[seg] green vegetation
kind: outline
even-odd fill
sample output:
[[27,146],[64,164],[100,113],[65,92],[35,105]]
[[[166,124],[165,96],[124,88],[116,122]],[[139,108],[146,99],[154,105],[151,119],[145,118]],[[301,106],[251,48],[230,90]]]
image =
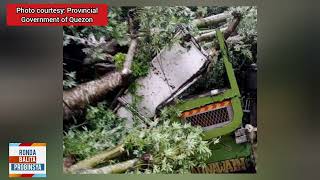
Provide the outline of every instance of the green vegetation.
[[168,120],[161,119],[162,123],[154,128],[136,129],[131,132],[126,138],[125,143],[126,148],[130,153],[136,157],[142,158],[147,155],[149,159],[150,164],[140,166],[135,168],[135,171],[146,173],[188,173],[193,166],[205,166],[205,162],[211,155],[208,142],[202,140],[202,129],[199,127],[194,127],[189,124],[182,124],[178,122],[172,122]]
[[72,71],[74,72],[69,72],[65,73],[66,78],[63,79],[63,89],[68,89],[73,87],[76,86],[76,80],[75,82],[76,76],[76,72]]
[[116,65],[117,70],[121,70],[123,68],[123,64],[125,60],[126,56],[126,54],[122,53],[117,53],[114,57],[115,67]]
[[[169,108],[165,108],[162,112],[158,120],[153,122],[148,129],[146,124],[143,126],[136,126],[131,129],[124,128],[123,122],[111,112],[105,108],[103,104],[100,104],[96,107],[89,107],[86,118],[88,123],[79,130],[69,130],[64,137],[64,156],[74,155],[78,160],[82,160],[86,158],[91,157],[103,150],[112,148],[119,144],[124,143],[127,159],[139,158],[144,160],[138,166],[128,169],[127,173],[188,173],[193,166],[204,166],[206,161],[211,155],[208,142],[202,139],[202,129],[199,127],[194,127],[189,124],[185,124],[175,121],[175,117],[180,113],[177,109]],[[119,161],[109,161],[109,164],[115,164]],[[147,157],[150,159],[145,159]]]
[[104,104],[100,104],[96,107],[89,107],[87,110],[86,123],[79,128],[71,128],[64,136],[63,143],[64,141],[64,156],[76,156],[77,160],[81,160],[91,156],[103,150],[114,147],[120,143],[127,131],[125,127],[125,123],[124,120],[118,118],[114,113],[105,108]]
[[[175,43],[181,41],[175,37],[177,26],[185,26],[193,36],[200,35],[202,30],[214,29],[225,25],[217,24],[208,26],[208,29],[199,29],[191,24],[196,19],[214,15],[219,13],[236,11],[242,13],[242,19],[236,31],[239,40],[228,43],[229,48],[230,61],[235,70],[237,79],[246,66],[256,62],[256,53],[257,38],[256,25],[257,21],[256,17],[257,9],[253,7],[188,7],[184,6],[166,7],[156,7],[122,7],[109,9],[109,25],[102,27],[63,27],[64,35],[69,35],[73,38],[64,37],[64,47],[72,43],[81,46],[80,50],[84,55],[83,59],[73,59],[64,67],[63,86],[64,90],[73,88],[79,84],[99,77],[112,71],[120,72],[126,59],[131,39],[128,24],[128,14],[133,13],[135,21],[139,23],[137,33],[139,42],[134,55],[131,69],[132,73],[126,86],[134,99],[130,107],[137,111],[136,105],[144,97],[136,95],[136,91],[139,86],[135,80],[147,75],[151,67],[150,62],[163,48],[170,48]],[[204,97],[197,102],[192,101],[186,102],[177,109],[170,107],[163,108],[158,116],[151,119],[143,119],[135,114],[133,118],[133,127],[126,126],[127,120],[117,117],[114,113],[114,101],[118,88],[103,96],[106,103],[101,103],[85,106],[81,118],[77,119],[75,124],[69,125],[64,130],[63,145],[64,157],[74,157],[77,162],[122,145],[125,149],[124,153],[119,153],[119,157],[101,163],[93,168],[102,167],[106,165],[116,165],[120,162],[124,162],[129,160],[138,159],[140,163],[126,169],[126,173],[189,173],[192,167],[199,166],[204,166],[206,161],[212,156],[208,141],[204,141],[203,130],[199,127],[194,127],[189,124],[181,124],[177,119],[181,111],[205,102],[210,102],[236,96],[238,92],[228,91],[222,96],[216,96],[216,99]],[[185,96],[197,94],[214,88],[226,87],[227,82],[225,77],[226,73],[222,58],[218,51],[217,62],[211,64],[201,78],[184,92]],[[217,41],[212,40],[206,43],[198,42],[210,54],[210,49],[214,48]],[[229,126],[230,130],[241,122],[235,121]],[[216,134],[210,134],[211,137],[221,135],[221,131]],[[240,108],[239,101],[233,101]],[[228,23],[233,19],[229,18],[224,23]],[[91,42],[84,44],[83,40]],[[112,42],[116,45],[109,46]],[[106,68],[101,71],[101,67]],[[111,66],[112,70],[107,69]]]

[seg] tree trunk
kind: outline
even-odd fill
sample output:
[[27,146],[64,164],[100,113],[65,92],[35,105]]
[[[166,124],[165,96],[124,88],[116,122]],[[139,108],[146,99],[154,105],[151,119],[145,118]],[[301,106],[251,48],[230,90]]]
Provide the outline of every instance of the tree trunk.
[[242,18],[240,13],[234,12],[233,14],[232,12],[233,18],[234,16],[233,20],[232,20],[223,34],[224,34],[224,38],[227,39],[236,29],[240,22],[241,18]]
[[88,174],[103,174],[118,173],[122,173],[126,171],[131,168],[132,168],[138,164],[139,164],[140,160],[136,158],[134,159],[123,162],[112,165],[107,166],[99,168],[93,169],[92,169],[81,170],[77,171],[71,173]]
[[[106,94],[111,91],[120,86],[124,83],[126,78],[131,74],[131,67],[135,51],[137,47],[138,41],[137,35],[138,33],[137,28],[138,30],[137,24],[139,23],[134,22],[134,15],[133,11],[129,11],[128,16],[128,21],[129,31],[131,38],[129,49],[126,57],[122,71],[120,72],[115,71],[107,74],[96,80],[81,84],[74,88],[63,92],[63,104],[64,120],[70,120],[74,115],[74,113],[77,113],[83,109],[88,105],[94,102],[101,101]],[[94,42],[96,41],[93,36],[91,41]]]
[[110,160],[119,156],[125,152],[124,146],[125,145],[121,144],[110,150],[107,150],[97,154],[90,158],[80,161],[69,168],[68,167],[67,172],[75,172],[82,169],[87,169],[92,168],[99,164],[108,161],[106,160]]
[[[229,23],[227,27],[221,28],[222,33],[223,31],[224,37],[226,39],[235,31],[237,27],[240,22],[241,19],[241,15],[237,13],[233,13],[234,19]],[[198,42],[205,41],[209,41],[213,40],[216,36],[216,31],[212,31],[212,32],[205,33],[197,36],[195,38]]]
[[[205,33],[195,37],[195,39],[199,42],[205,41],[209,41],[213,40],[216,36],[216,31],[212,31],[212,32]],[[224,28],[222,28],[221,31],[224,32],[226,32],[224,31],[228,28],[226,27]]]
[[125,61],[123,65],[122,74],[126,75],[131,73],[131,67],[133,60],[133,56],[134,58],[135,51],[137,47],[138,42],[137,38],[136,38],[132,40],[127,54],[126,57]]
[[229,12],[225,12],[223,13],[222,13],[214,15],[200,19],[197,19],[193,21],[193,25],[198,27],[202,27],[207,26],[216,25],[220,23],[226,22],[227,18],[232,17],[231,13]]
[[103,76],[99,79],[88,82],[81,84],[76,87],[69,90],[63,91],[63,112],[64,112],[63,116],[64,120],[70,120],[76,111],[83,109],[89,104],[93,103],[91,102],[96,102],[100,100],[109,92],[113,90],[117,87],[122,84],[124,79],[122,74],[120,72],[114,71]]

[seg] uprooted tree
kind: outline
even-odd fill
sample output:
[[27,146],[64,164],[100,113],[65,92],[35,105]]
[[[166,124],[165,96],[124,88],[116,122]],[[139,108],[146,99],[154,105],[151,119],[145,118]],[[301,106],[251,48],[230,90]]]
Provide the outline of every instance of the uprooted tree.
[[[73,43],[79,45],[84,56],[77,59],[68,57],[64,57],[65,66],[70,66],[74,60],[78,68],[65,68],[64,78],[63,107],[64,123],[69,124],[64,139],[65,164],[66,172],[73,173],[109,173],[132,172],[155,173],[181,173],[188,172],[191,167],[204,165],[205,160],[210,154],[208,147],[208,142],[201,140],[201,129],[186,125],[171,122],[166,108],[161,117],[157,118],[155,123],[147,127],[138,125],[129,130],[125,128],[122,119],[116,117],[112,112],[111,106],[116,103],[116,99],[123,90],[136,88],[134,83],[135,79],[145,76],[148,72],[150,60],[162,49],[174,43],[174,33],[177,26],[183,24],[189,29],[191,34],[210,55],[215,56],[217,51],[215,43],[215,29],[218,28],[222,30],[226,39],[232,43],[235,48],[229,53],[235,60],[234,65],[240,67],[248,61],[250,63],[255,62],[255,51],[252,44],[256,43],[256,30],[250,31],[245,30],[252,29],[257,19],[251,19],[256,11],[253,7],[233,8],[227,8],[207,7],[203,8],[189,7],[123,7],[121,8],[111,8],[109,15],[109,25],[105,27],[64,27],[64,45],[67,46]],[[202,90],[213,84],[218,85],[222,82],[217,81],[221,75],[221,68],[216,71],[210,71],[197,82],[188,92]],[[195,142],[192,146],[186,145],[188,141]],[[104,100],[104,104],[95,105]],[[72,161],[67,166],[66,161]],[[247,22],[248,19],[254,22]]]

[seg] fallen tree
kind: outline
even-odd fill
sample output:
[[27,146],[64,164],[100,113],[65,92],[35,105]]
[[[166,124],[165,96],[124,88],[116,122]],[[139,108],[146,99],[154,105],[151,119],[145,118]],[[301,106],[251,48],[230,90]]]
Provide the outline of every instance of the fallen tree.
[[194,20],[193,23],[194,26],[201,27],[208,26],[217,25],[221,23],[226,22],[228,18],[232,17],[232,14],[229,12],[226,12],[218,14],[203,18]]
[[125,145],[121,144],[116,147],[109,150],[104,151],[92,157],[81,161],[76,164],[75,164],[68,168],[68,171],[73,172],[80,171],[78,170],[85,169],[89,169],[94,167],[99,164],[107,161],[117,157],[121,155],[125,150],[124,151],[124,146]]
[[121,73],[122,72],[114,71],[103,76],[99,79],[84,83],[77,86],[76,87],[69,90],[63,91],[63,116],[64,120],[70,120],[74,115],[75,111],[83,109],[90,103],[98,101],[109,92],[117,87],[122,84],[126,75]]
[[140,162],[138,158],[136,158],[134,159],[125,161],[117,164],[106,166],[100,168],[92,169],[83,169],[76,171],[72,172],[74,173],[81,174],[105,174],[118,173],[122,173],[135,166]]
[[105,75],[98,79],[81,84],[76,87],[69,90],[63,91],[63,116],[64,120],[70,120],[74,116],[73,112],[74,113],[85,108],[87,105],[100,100],[109,92],[120,86],[124,83],[131,72],[130,70],[137,45],[138,40],[136,34],[136,30],[132,29],[134,28],[132,17],[130,15],[129,20],[129,30],[131,34],[131,40],[129,48],[124,64],[123,68],[121,72],[117,71],[114,71]]
[[[106,94],[115,89],[123,85],[131,74],[131,68],[133,60],[138,43],[138,38],[137,36],[139,33],[137,29],[137,23],[133,19],[133,14],[128,19],[129,32],[131,39],[128,52],[127,53],[125,61],[124,61],[122,70],[118,71],[113,71],[106,74],[98,79],[94,80],[84,83],[80,84],[76,87],[69,90],[63,91],[63,116],[64,120],[68,121],[88,105],[102,100]],[[215,15],[193,21],[196,26],[200,26],[209,25],[213,23],[217,23],[226,20],[229,16],[234,16],[234,18],[227,28],[222,29],[225,35],[225,38],[229,37],[238,25],[241,18],[240,16],[236,16],[228,12]],[[196,37],[197,42],[212,40],[215,36],[215,31],[211,31],[213,32],[206,33]],[[85,43],[98,43],[93,40]]]
[[[236,29],[239,24],[241,19],[241,15],[238,13],[233,12],[232,15],[234,18],[228,25],[227,27],[224,27],[220,29],[223,33],[224,34],[224,38],[227,39]],[[216,31],[212,31],[210,32],[204,33],[197,36],[195,38],[198,42],[203,41],[212,41],[216,36]]]
[[[209,41],[213,40],[216,36],[216,31],[210,31],[212,32],[205,33],[195,37],[195,38],[198,42],[203,41]],[[227,29],[227,27],[225,27],[220,30],[224,33]]]
[[[194,167],[205,161],[209,154],[204,147],[208,142],[204,141],[200,142],[201,135],[194,133],[189,133],[183,130],[181,132],[175,123],[168,126],[163,126],[153,121],[150,122],[157,125],[143,126],[144,128],[135,129],[138,125],[134,124],[133,132],[128,128],[130,133],[120,136],[115,133],[110,133],[112,137],[120,137],[120,138],[114,141],[105,136],[96,135],[111,131],[95,131],[99,128],[92,126],[87,122],[92,122],[101,126],[106,126],[100,122],[104,119],[106,119],[110,122],[109,118],[104,118],[100,113],[96,113],[100,115],[93,119],[86,118],[85,122],[76,124],[82,134],[90,134],[87,136],[70,136],[74,143],[64,143],[64,157],[74,158],[64,169],[65,172],[75,174],[94,174],[127,173],[180,173],[189,172],[190,167]],[[131,32],[131,40],[126,56],[123,54],[121,66],[115,70],[117,63],[113,66],[107,66],[103,63],[95,63],[95,67],[100,67],[113,68],[111,73],[105,75],[99,79],[82,84],[75,88],[64,92],[64,113],[69,116],[68,118],[72,117],[74,110],[79,109],[86,109],[86,115],[90,113],[90,108],[85,107],[91,103],[104,100],[106,94],[116,88],[122,85],[130,75],[136,72],[134,68],[137,62],[137,56],[143,54],[140,50],[147,46],[139,45],[136,35],[137,34],[144,44],[150,43],[150,40],[166,39],[156,34],[162,32],[172,33],[161,28],[156,32],[150,32],[156,36],[150,35],[146,39],[141,32]],[[242,36],[233,36],[241,17],[235,17],[231,23],[218,27],[223,30],[226,38],[230,36],[228,40],[237,42]],[[201,32],[199,37],[202,35],[207,35],[197,40],[200,41],[209,41],[213,46],[215,41],[211,41],[215,36],[215,29],[210,29]],[[218,50],[214,47],[207,50],[208,51],[214,49],[214,58],[218,58]],[[107,97],[108,104],[102,105],[108,110],[113,109],[109,103],[110,99]],[[133,114],[135,118],[135,123],[149,124],[147,123],[137,120],[139,115]],[[112,105],[118,99],[117,96],[112,96]],[[161,123],[171,119],[167,117],[161,119]],[[102,143],[94,139],[108,139]],[[107,142],[112,142],[111,146],[101,146],[109,143]],[[154,46],[148,46],[147,51],[153,52],[150,47]],[[206,153],[200,155],[198,151]],[[147,66],[149,61],[144,61]],[[203,47],[204,43],[198,43]],[[133,63],[133,56],[136,57]],[[71,151],[66,151],[66,149],[71,149]],[[123,92],[126,88],[122,87]],[[149,57],[144,59],[150,60]],[[164,43],[168,43],[168,39]],[[69,97],[71,101],[67,101]],[[160,119],[157,115],[156,119]],[[95,132],[93,136],[91,132]],[[124,104],[129,102],[124,101]],[[193,144],[196,140],[196,145]]]
[[[78,162],[65,170],[68,173],[78,174],[77,173],[89,174],[104,173],[102,174],[127,172],[128,170],[147,171],[157,173],[169,173],[186,172],[190,171],[190,167],[201,165],[203,163],[211,156],[211,151],[209,148],[209,142],[202,140],[202,129],[199,127],[195,127],[190,124],[183,124],[176,122],[172,122],[168,119],[168,115],[165,115],[159,118],[162,124],[155,124],[151,127],[147,128],[134,128],[124,139],[124,143],[117,146],[117,147],[101,152],[94,156]],[[105,163],[120,156],[121,155],[126,155],[127,157],[125,161],[120,162],[102,167],[96,168],[97,164]],[[162,161],[166,158],[166,162]]]

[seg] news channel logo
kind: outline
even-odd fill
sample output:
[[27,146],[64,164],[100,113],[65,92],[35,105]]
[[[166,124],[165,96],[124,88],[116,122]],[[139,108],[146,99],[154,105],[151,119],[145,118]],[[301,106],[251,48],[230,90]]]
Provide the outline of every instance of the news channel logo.
[[42,177],[40,178],[46,177],[46,143],[9,143],[9,177],[12,178],[22,177],[31,178]]

